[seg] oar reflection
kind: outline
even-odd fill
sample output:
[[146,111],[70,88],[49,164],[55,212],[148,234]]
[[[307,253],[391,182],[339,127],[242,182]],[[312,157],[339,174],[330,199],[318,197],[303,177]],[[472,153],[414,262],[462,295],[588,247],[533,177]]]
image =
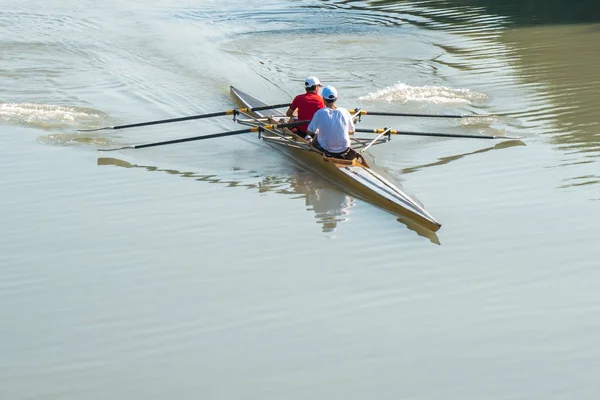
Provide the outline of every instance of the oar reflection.
[[445,157],[440,158],[438,161],[431,163],[402,169],[401,172],[402,174],[406,174],[421,170],[422,169],[443,165],[472,155],[485,153],[494,150],[498,150],[512,147],[521,146],[526,146],[523,142],[519,140],[510,140],[508,141],[501,142],[491,147],[481,149],[471,152]]

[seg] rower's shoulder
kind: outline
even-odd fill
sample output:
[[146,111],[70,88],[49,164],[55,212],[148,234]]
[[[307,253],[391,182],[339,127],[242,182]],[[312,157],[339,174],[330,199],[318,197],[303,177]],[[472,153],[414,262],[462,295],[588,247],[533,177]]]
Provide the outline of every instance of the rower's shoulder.
[[343,107],[336,107],[336,109],[335,110],[341,113],[346,115],[350,115],[350,113],[348,109]]

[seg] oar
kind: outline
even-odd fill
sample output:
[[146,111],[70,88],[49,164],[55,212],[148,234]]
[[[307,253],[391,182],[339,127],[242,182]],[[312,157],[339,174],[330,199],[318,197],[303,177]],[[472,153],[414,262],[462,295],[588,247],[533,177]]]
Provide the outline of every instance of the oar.
[[92,129],[79,129],[80,132],[88,132],[112,129],[121,129],[168,123],[185,121],[190,120],[208,118],[220,116],[230,115],[241,112],[248,112],[265,110],[279,108],[288,107],[290,103],[280,104],[261,106],[259,107],[234,109],[225,111],[191,116],[168,119],[137,123],[117,126],[110,126]]
[[136,145],[132,145],[109,149],[98,149],[98,151],[113,151],[127,149],[138,149],[178,143],[215,138],[235,135],[252,132],[261,132],[300,125],[310,123],[310,120],[305,120],[301,121],[296,121],[291,123],[263,125],[246,129],[225,132],[191,137],[158,142]]
[[484,117],[488,117],[491,115],[487,115],[481,114],[482,115],[474,114],[468,115],[446,114],[428,114],[406,113],[380,112],[375,111],[359,110],[349,110],[351,114],[360,113],[360,115],[388,116],[394,116],[417,117],[442,118],[461,118]]
[[[417,132],[405,131],[389,130],[389,133],[393,134],[402,135],[425,136],[437,137],[460,138],[485,139],[498,139],[517,140],[521,139],[520,137],[504,136],[477,135],[455,134],[436,133],[428,132]],[[383,132],[386,132],[387,128],[379,128],[375,129],[356,129],[356,132],[373,133],[379,134]]]

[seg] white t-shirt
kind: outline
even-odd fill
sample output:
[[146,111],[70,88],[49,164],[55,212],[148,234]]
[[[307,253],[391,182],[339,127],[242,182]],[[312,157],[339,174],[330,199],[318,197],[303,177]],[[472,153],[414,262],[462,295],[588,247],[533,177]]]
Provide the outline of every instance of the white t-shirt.
[[355,127],[351,115],[347,109],[339,107],[336,110],[326,107],[317,111],[314,115],[308,127],[308,131],[316,133],[316,138],[319,144],[326,150],[333,153],[338,153],[347,149],[351,144],[349,136],[349,132],[355,132]]

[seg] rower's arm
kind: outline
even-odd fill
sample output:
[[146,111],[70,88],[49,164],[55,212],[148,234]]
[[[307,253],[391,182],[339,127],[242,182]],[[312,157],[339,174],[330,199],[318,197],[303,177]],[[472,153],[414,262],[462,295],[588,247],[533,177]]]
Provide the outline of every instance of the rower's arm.
[[291,108],[292,107],[289,107],[286,113],[286,116],[291,117],[293,116],[296,110]]

